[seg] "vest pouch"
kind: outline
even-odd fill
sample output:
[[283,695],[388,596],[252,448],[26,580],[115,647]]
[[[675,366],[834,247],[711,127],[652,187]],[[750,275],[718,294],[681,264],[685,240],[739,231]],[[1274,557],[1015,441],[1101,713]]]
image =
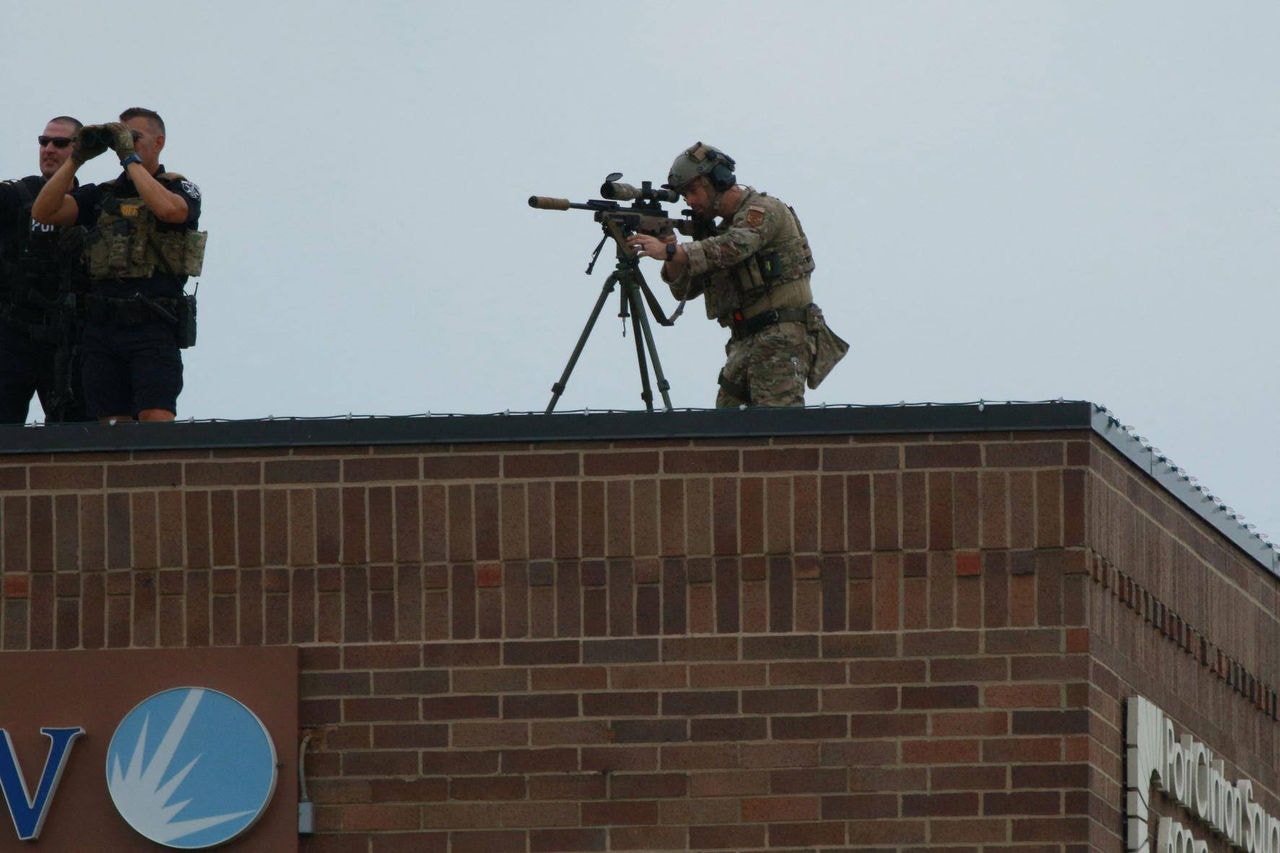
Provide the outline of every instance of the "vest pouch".
[[133,270],[148,270],[142,275],[149,275],[152,268],[151,260],[148,256],[148,248],[149,236],[153,231],[154,219],[150,216],[140,216],[136,214],[131,220],[127,220],[130,224],[131,238],[129,242],[129,267]]
[[834,367],[846,355],[850,345],[829,329],[820,308],[812,303],[807,308],[806,326],[813,345],[814,353],[807,380],[807,384],[810,389],[816,389]]
[[759,265],[753,256],[745,261],[731,268],[738,281],[740,307],[746,308],[751,306],[768,293],[771,285],[765,280]]
[[[202,272],[203,260],[208,236],[206,231],[187,231],[185,235],[185,248],[181,270],[183,274],[190,276],[200,276]],[[194,344],[194,296],[191,297],[192,305],[193,341]]]
[[96,238],[91,241],[88,251],[88,270],[91,278],[104,278],[117,277],[128,268],[128,258],[129,240],[127,234],[120,232],[117,228],[109,226],[100,230]]
[[728,271],[722,270],[714,270],[708,274],[703,291],[706,313],[708,318],[722,321],[732,316],[733,312],[741,308],[742,304],[739,300],[733,279]]

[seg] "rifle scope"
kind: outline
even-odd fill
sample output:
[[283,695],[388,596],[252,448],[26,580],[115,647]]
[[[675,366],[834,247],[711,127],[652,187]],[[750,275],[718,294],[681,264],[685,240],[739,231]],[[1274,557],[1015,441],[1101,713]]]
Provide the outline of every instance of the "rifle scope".
[[662,188],[654,188],[651,181],[643,181],[640,188],[619,181],[611,175],[601,186],[600,193],[604,198],[614,200],[635,200],[669,202],[677,202],[680,198],[679,194],[673,190]]

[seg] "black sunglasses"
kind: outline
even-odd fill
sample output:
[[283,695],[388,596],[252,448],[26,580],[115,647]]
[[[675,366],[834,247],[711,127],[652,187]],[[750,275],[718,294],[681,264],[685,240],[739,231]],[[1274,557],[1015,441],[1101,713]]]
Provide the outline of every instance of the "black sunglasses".
[[72,137],[53,137],[42,135],[37,138],[41,148],[52,143],[56,148],[61,149],[65,148],[73,142]]

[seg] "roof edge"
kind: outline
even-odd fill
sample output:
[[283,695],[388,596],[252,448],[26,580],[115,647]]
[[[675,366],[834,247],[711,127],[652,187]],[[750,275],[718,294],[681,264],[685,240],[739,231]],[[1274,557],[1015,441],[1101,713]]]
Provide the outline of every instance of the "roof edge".
[[1280,549],[1231,507],[1203,486],[1197,480],[1130,427],[1125,425],[1106,407],[1094,406],[1092,430],[1159,484],[1176,499],[1272,573],[1280,576]]
[[52,452],[85,452],[267,447],[301,447],[353,445],[447,444],[758,436],[762,437],[841,434],[922,433],[1088,429],[1094,406],[1084,401],[1011,402],[979,402],[944,404],[937,403],[789,408],[768,408],[656,411],[587,411],[552,413],[444,414],[190,421],[168,423],[68,424],[0,428],[0,455]]

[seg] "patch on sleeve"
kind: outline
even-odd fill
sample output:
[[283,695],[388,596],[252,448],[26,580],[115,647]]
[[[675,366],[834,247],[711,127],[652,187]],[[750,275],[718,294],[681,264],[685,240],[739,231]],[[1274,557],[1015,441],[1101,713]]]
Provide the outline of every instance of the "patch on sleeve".
[[749,208],[746,220],[746,226],[753,228],[758,228],[763,225],[766,219],[766,212],[763,208],[754,206]]
[[186,194],[195,199],[201,199],[201,193],[199,187],[191,181],[186,180],[182,180],[181,185]]

